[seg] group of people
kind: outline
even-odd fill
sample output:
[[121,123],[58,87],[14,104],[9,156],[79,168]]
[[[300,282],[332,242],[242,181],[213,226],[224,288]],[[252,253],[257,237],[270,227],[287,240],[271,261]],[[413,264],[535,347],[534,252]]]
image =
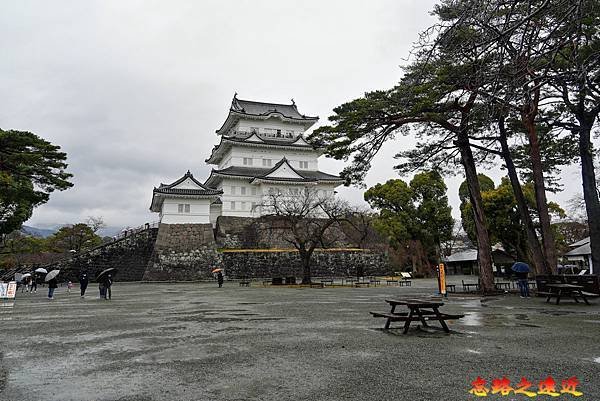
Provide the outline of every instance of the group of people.
[[24,292],[29,292],[33,293],[37,292],[37,280],[35,276],[31,275],[22,279],[22,281],[18,284],[23,287],[21,287],[21,292],[26,291]]
[[[99,286],[100,299],[108,300],[112,299],[112,293],[111,288],[113,283],[113,279],[112,274],[109,273],[102,276],[98,282]],[[89,282],[89,274],[85,271],[81,271],[79,278],[80,288],[80,294],[81,298],[84,298]]]

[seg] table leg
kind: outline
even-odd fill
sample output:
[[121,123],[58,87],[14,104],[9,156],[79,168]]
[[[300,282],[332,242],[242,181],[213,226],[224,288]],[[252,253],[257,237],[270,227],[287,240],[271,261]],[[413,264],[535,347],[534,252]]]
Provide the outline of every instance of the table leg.
[[578,302],[579,304],[579,300],[577,298],[578,295],[577,292],[573,291],[572,290],[571,295],[577,304]]
[[550,289],[549,287],[548,292],[549,295],[547,296],[546,303],[549,303],[554,292],[551,287]]
[[411,307],[411,309],[408,316],[404,326],[404,329],[403,334],[406,334],[408,331],[411,321],[411,319],[413,315],[413,310]]
[[562,292],[562,290],[560,289],[558,289],[556,303],[557,306],[559,304]]
[[586,305],[590,305],[590,304],[587,299],[585,295],[583,294],[582,290],[579,290],[579,293],[580,295],[583,299],[586,304]]
[[[385,330],[389,329],[391,323],[391,319],[389,318],[388,318],[384,327]],[[390,313],[392,315],[394,314],[396,306],[397,305],[393,304],[392,305]]]
[[424,327],[428,327],[428,326],[425,319],[424,318],[420,310],[420,308],[415,308],[415,310],[419,317]]
[[433,309],[442,327],[446,333],[448,333],[450,332],[449,328],[441,315],[438,309],[438,307],[434,307]]

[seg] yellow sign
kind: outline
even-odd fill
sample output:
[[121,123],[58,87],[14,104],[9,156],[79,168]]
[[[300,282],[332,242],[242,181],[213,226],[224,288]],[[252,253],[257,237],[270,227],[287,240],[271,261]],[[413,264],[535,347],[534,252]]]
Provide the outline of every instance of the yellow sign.
[[440,294],[441,294],[445,296],[446,294],[446,287],[445,270],[445,266],[442,262],[439,265],[439,276]]

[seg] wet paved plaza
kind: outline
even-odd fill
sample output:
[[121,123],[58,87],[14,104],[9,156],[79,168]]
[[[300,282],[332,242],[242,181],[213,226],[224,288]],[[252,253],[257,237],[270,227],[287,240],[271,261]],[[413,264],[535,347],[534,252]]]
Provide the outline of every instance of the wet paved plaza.
[[[435,294],[435,280],[415,280],[412,287],[318,288],[263,287],[258,282],[248,289],[229,282],[220,290],[213,284],[115,284],[112,301],[97,300],[97,290],[84,299],[59,287],[55,301],[45,299],[43,289],[35,295],[20,294],[15,306],[0,308],[0,400],[123,400],[412,400],[461,400],[478,399],[468,391],[478,375],[488,381],[505,376],[515,384],[523,377],[536,384],[550,375],[559,382],[574,375],[580,382],[577,389],[585,394],[578,399],[592,400],[600,398],[600,300],[593,300],[591,306],[565,301],[559,305],[545,304],[542,298],[522,299],[514,295],[485,298],[452,294],[441,311],[467,315],[462,320],[449,322],[453,333],[426,332],[415,327],[405,336],[400,330],[382,331],[384,320],[372,318],[368,311],[388,311],[385,299],[403,297],[425,297]],[[523,395],[489,395],[487,399],[529,399]],[[553,399],[568,399],[573,396],[565,394]]]

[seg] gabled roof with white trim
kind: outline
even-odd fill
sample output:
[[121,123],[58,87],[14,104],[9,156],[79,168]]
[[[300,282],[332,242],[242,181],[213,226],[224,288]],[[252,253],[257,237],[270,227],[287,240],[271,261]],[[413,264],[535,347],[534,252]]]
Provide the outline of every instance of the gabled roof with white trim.
[[289,163],[285,157],[271,168],[261,168],[249,167],[231,166],[221,170],[213,169],[208,179],[206,180],[205,185],[209,187],[214,187],[221,178],[236,178],[245,180],[249,182],[266,181],[296,183],[326,183],[340,184],[345,181],[338,176],[333,175],[319,171],[309,170],[298,170],[293,167]]
[[151,211],[156,212],[160,212],[165,198],[216,198],[223,193],[222,191],[206,187],[204,184],[195,179],[189,170],[182,177],[170,184],[160,184],[158,188],[153,188],[153,196],[150,208]]
[[214,146],[210,156],[204,161],[210,164],[218,164],[233,145],[253,147],[270,148],[283,149],[318,152],[320,150],[307,142],[302,136],[298,136],[295,140],[291,141],[281,140],[271,140],[262,138],[254,133],[252,133],[245,137],[222,136],[219,144]]
[[219,135],[226,133],[242,118],[264,120],[271,118],[277,118],[283,121],[298,123],[302,125],[307,129],[318,121],[318,117],[307,116],[299,112],[294,101],[290,104],[269,103],[246,100],[238,99],[236,93],[233,98],[227,118],[221,127],[216,131]]

